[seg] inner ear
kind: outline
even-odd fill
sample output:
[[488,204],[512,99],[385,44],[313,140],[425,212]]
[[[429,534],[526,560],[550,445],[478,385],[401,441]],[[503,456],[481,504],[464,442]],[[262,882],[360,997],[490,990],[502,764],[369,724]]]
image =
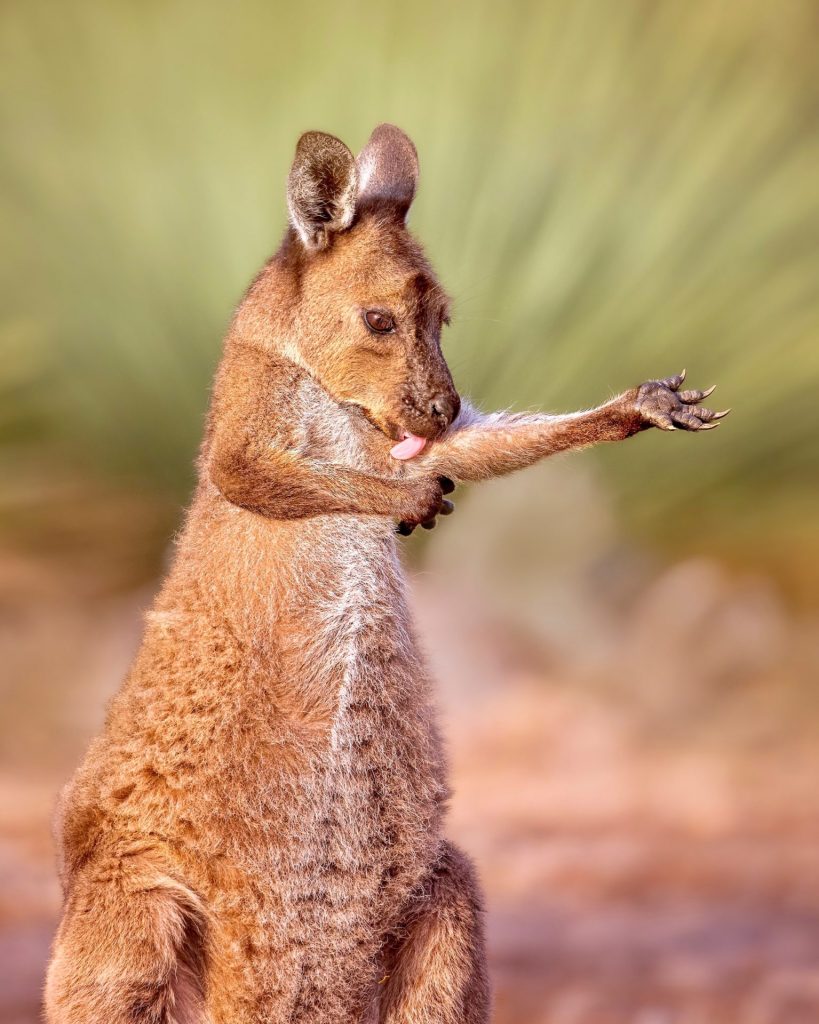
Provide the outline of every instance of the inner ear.
[[288,179],[287,199],[291,222],[305,245],[311,249],[325,249],[333,233],[346,229],[352,221],[356,202],[357,171],[355,159],[347,146],[337,138],[326,133],[311,131],[302,135],[298,141],[294,160]]
[[401,219],[405,219],[416,192],[419,169],[417,151],[410,138],[396,126],[389,124],[380,124],[373,132],[367,144],[357,158],[358,180],[358,208],[370,205],[382,205],[391,207]]

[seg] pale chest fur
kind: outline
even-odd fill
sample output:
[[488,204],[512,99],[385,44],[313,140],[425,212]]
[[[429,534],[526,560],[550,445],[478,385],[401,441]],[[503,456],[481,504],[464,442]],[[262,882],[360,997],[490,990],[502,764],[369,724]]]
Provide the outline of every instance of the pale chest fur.
[[316,465],[326,467],[339,466],[385,477],[403,478],[412,468],[409,464],[389,457],[389,452],[393,443],[379,430],[371,424],[357,406],[338,403],[310,378],[306,376],[299,380],[289,398],[290,406],[288,418],[282,421],[276,443],[300,458],[315,461]]
[[[227,903],[219,885],[211,897],[230,934],[236,920],[234,945],[252,927],[262,973],[291,953],[291,936],[303,936],[300,971],[325,988],[338,990],[337,964],[312,960],[312,951],[330,940],[348,966],[361,959],[361,977],[378,948],[378,938],[397,925],[410,896],[436,852],[447,791],[442,751],[431,706],[427,674],[412,634],[402,572],[392,538],[381,521],[335,516],[334,521],[284,529],[279,539],[288,552],[279,570],[288,574],[287,585],[278,586],[275,614],[268,623],[276,656],[277,687],[311,724],[297,772],[264,774],[248,812],[258,814],[258,824],[243,831],[244,840],[237,857],[259,895],[253,923]],[[289,734],[289,724],[272,715],[265,727],[273,741]],[[315,558],[315,572],[291,573],[309,551]]]
[[[148,729],[159,715],[169,742],[158,754],[171,768],[179,750],[191,750],[185,730],[191,701],[206,709],[210,724],[195,754],[197,786],[210,790],[208,834],[224,831],[225,815],[237,824],[228,830],[232,855],[261,876],[274,877],[287,870],[306,878],[346,866],[366,875],[370,896],[402,883],[400,863],[417,863],[417,852],[434,843],[446,794],[443,759],[431,702],[428,676],[414,636],[392,525],[379,518],[336,515],[276,524],[229,507],[219,523],[208,522],[209,547],[194,539],[200,558],[206,551],[219,569],[220,588],[201,597],[205,606],[193,615],[213,618],[211,631],[198,630],[195,644],[186,634],[190,613],[179,615],[174,573],[158,602],[132,684],[139,686],[139,663],[144,657],[153,671],[164,649],[169,654],[168,685],[153,694]],[[172,678],[185,661],[178,686]],[[144,728],[130,719],[125,729]],[[240,595],[240,600],[226,601],[224,595]]]
[[[427,673],[413,634],[402,572],[393,540],[382,521],[336,516],[332,523],[314,523],[308,531],[294,529],[288,543],[287,585],[279,588],[275,620],[271,623],[278,691],[315,728],[315,740],[310,745],[310,769],[303,778],[305,802],[325,825],[332,819],[332,827],[321,831],[338,838],[342,849],[337,858],[390,859],[390,846],[429,826],[439,811],[444,794],[442,758],[431,703]],[[305,564],[309,554],[315,561],[316,571],[292,574],[293,564]]]

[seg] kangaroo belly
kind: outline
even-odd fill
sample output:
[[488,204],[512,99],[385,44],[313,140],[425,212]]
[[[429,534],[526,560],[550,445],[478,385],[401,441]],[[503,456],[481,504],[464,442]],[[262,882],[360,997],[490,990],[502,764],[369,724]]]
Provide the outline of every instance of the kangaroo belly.
[[350,518],[282,531],[264,560],[226,559],[225,572],[246,574],[228,581],[227,590],[244,594],[240,611],[212,606],[184,608],[171,578],[149,622],[146,638],[128,682],[112,706],[105,737],[94,746],[72,789],[62,829],[70,847],[67,862],[87,856],[103,830],[108,854],[140,835],[158,841],[203,903],[209,922],[209,1010],[213,1021],[335,1021],[361,1018],[378,980],[378,955],[385,935],[397,925],[408,898],[435,855],[447,790],[425,668],[413,640],[400,565],[385,525]]
[[[425,869],[438,838],[440,816],[447,793],[440,744],[430,700],[427,673],[412,634],[402,572],[391,537],[382,523],[353,518],[316,527],[296,541],[315,555],[319,570],[306,574],[303,583],[282,588],[276,625],[277,683],[296,720],[301,715],[313,733],[297,799],[283,801],[293,816],[286,829],[295,839],[292,850],[293,891],[302,931],[337,932],[339,941],[363,940],[364,932],[385,928]],[[303,560],[303,552],[287,551],[287,563]]]

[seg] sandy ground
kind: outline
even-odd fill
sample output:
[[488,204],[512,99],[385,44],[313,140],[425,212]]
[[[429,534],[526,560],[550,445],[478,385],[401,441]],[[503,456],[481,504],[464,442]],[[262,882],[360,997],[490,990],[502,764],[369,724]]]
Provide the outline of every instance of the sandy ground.
[[653,749],[629,736],[612,712],[571,695],[522,685],[454,729],[455,780],[458,794],[453,810],[453,831],[478,860],[487,889],[490,939],[499,1024],[672,1024],[784,1024],[819,1020],[819,822],[806,814],[819,766],[808,750],[791,750],[787,757],[747,759],[683,746]]
[[[673,729],[613,689],[553,668],[531,668],[538,660],[498,658],[480,674],[450,672],[438,648],[467,665],[470,655],[457,630],[424,598],[420,622],[442,676],[442,718],[449,737],[454,781],[450,834],[475,856],[485,883],[497,1024],[815,1024],[819,1017],[819,751],[811,718],[785,720],[766,689],[743,697],[743,716],[720,705],[689,727],[675,715]],[[72,685],[83,671],[84,686],[67,702],[45,702],[35,654],[45,647],[38,629],[25,634],[32,721],[45,723],[46,735],[23,729],[7,740],[13,755],[0,777],[0,1024],[28,1024],[37,1020],[43,971],[59,905],[48,823],[54,793],[102,712],[103,698],[116,681],[135,639],[135,608],[143,597],[123,603],[82,631],[73,612],[48,624],[50,659],[61,654]],[[91,661],[69,655],[85,646],[98,652]],[[506,649],[521,650],[522,640],[506,637]]]

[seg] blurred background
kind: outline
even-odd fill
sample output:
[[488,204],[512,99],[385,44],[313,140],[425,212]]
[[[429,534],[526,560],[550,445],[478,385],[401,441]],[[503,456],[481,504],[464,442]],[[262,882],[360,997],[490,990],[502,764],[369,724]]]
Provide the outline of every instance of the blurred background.
[[701,436],[647,434],[625,444],[552,461],[523,475],[460,494],[456,517],[406,545],[421,631],[438,675],[455,776],[451,831],[476,857],[486,885],[498,1024],[799,1024],[819,1019],[819,89],[814,1],[656,0],[433,3],[105,0],[4,0],[0,10],[0,225],[7,255],[0,265],[0,581],[0,827],[0,1023],[35,1022],[44,965],[59,906],[48,823],[55,794],[80,757],[129,661],[188,496],[211,376],[232,307],[285,228],[284,181],[299,132],[324,128],[360,149],[376,122],[394,120],[417,141],[423,174],[411,221],[456,302],[445,348],[459,386],[484,407],[567,409],[590,406],[628,386],[687,367],[692,387],[720,383],[713,406],[735,408],[720,430]]

